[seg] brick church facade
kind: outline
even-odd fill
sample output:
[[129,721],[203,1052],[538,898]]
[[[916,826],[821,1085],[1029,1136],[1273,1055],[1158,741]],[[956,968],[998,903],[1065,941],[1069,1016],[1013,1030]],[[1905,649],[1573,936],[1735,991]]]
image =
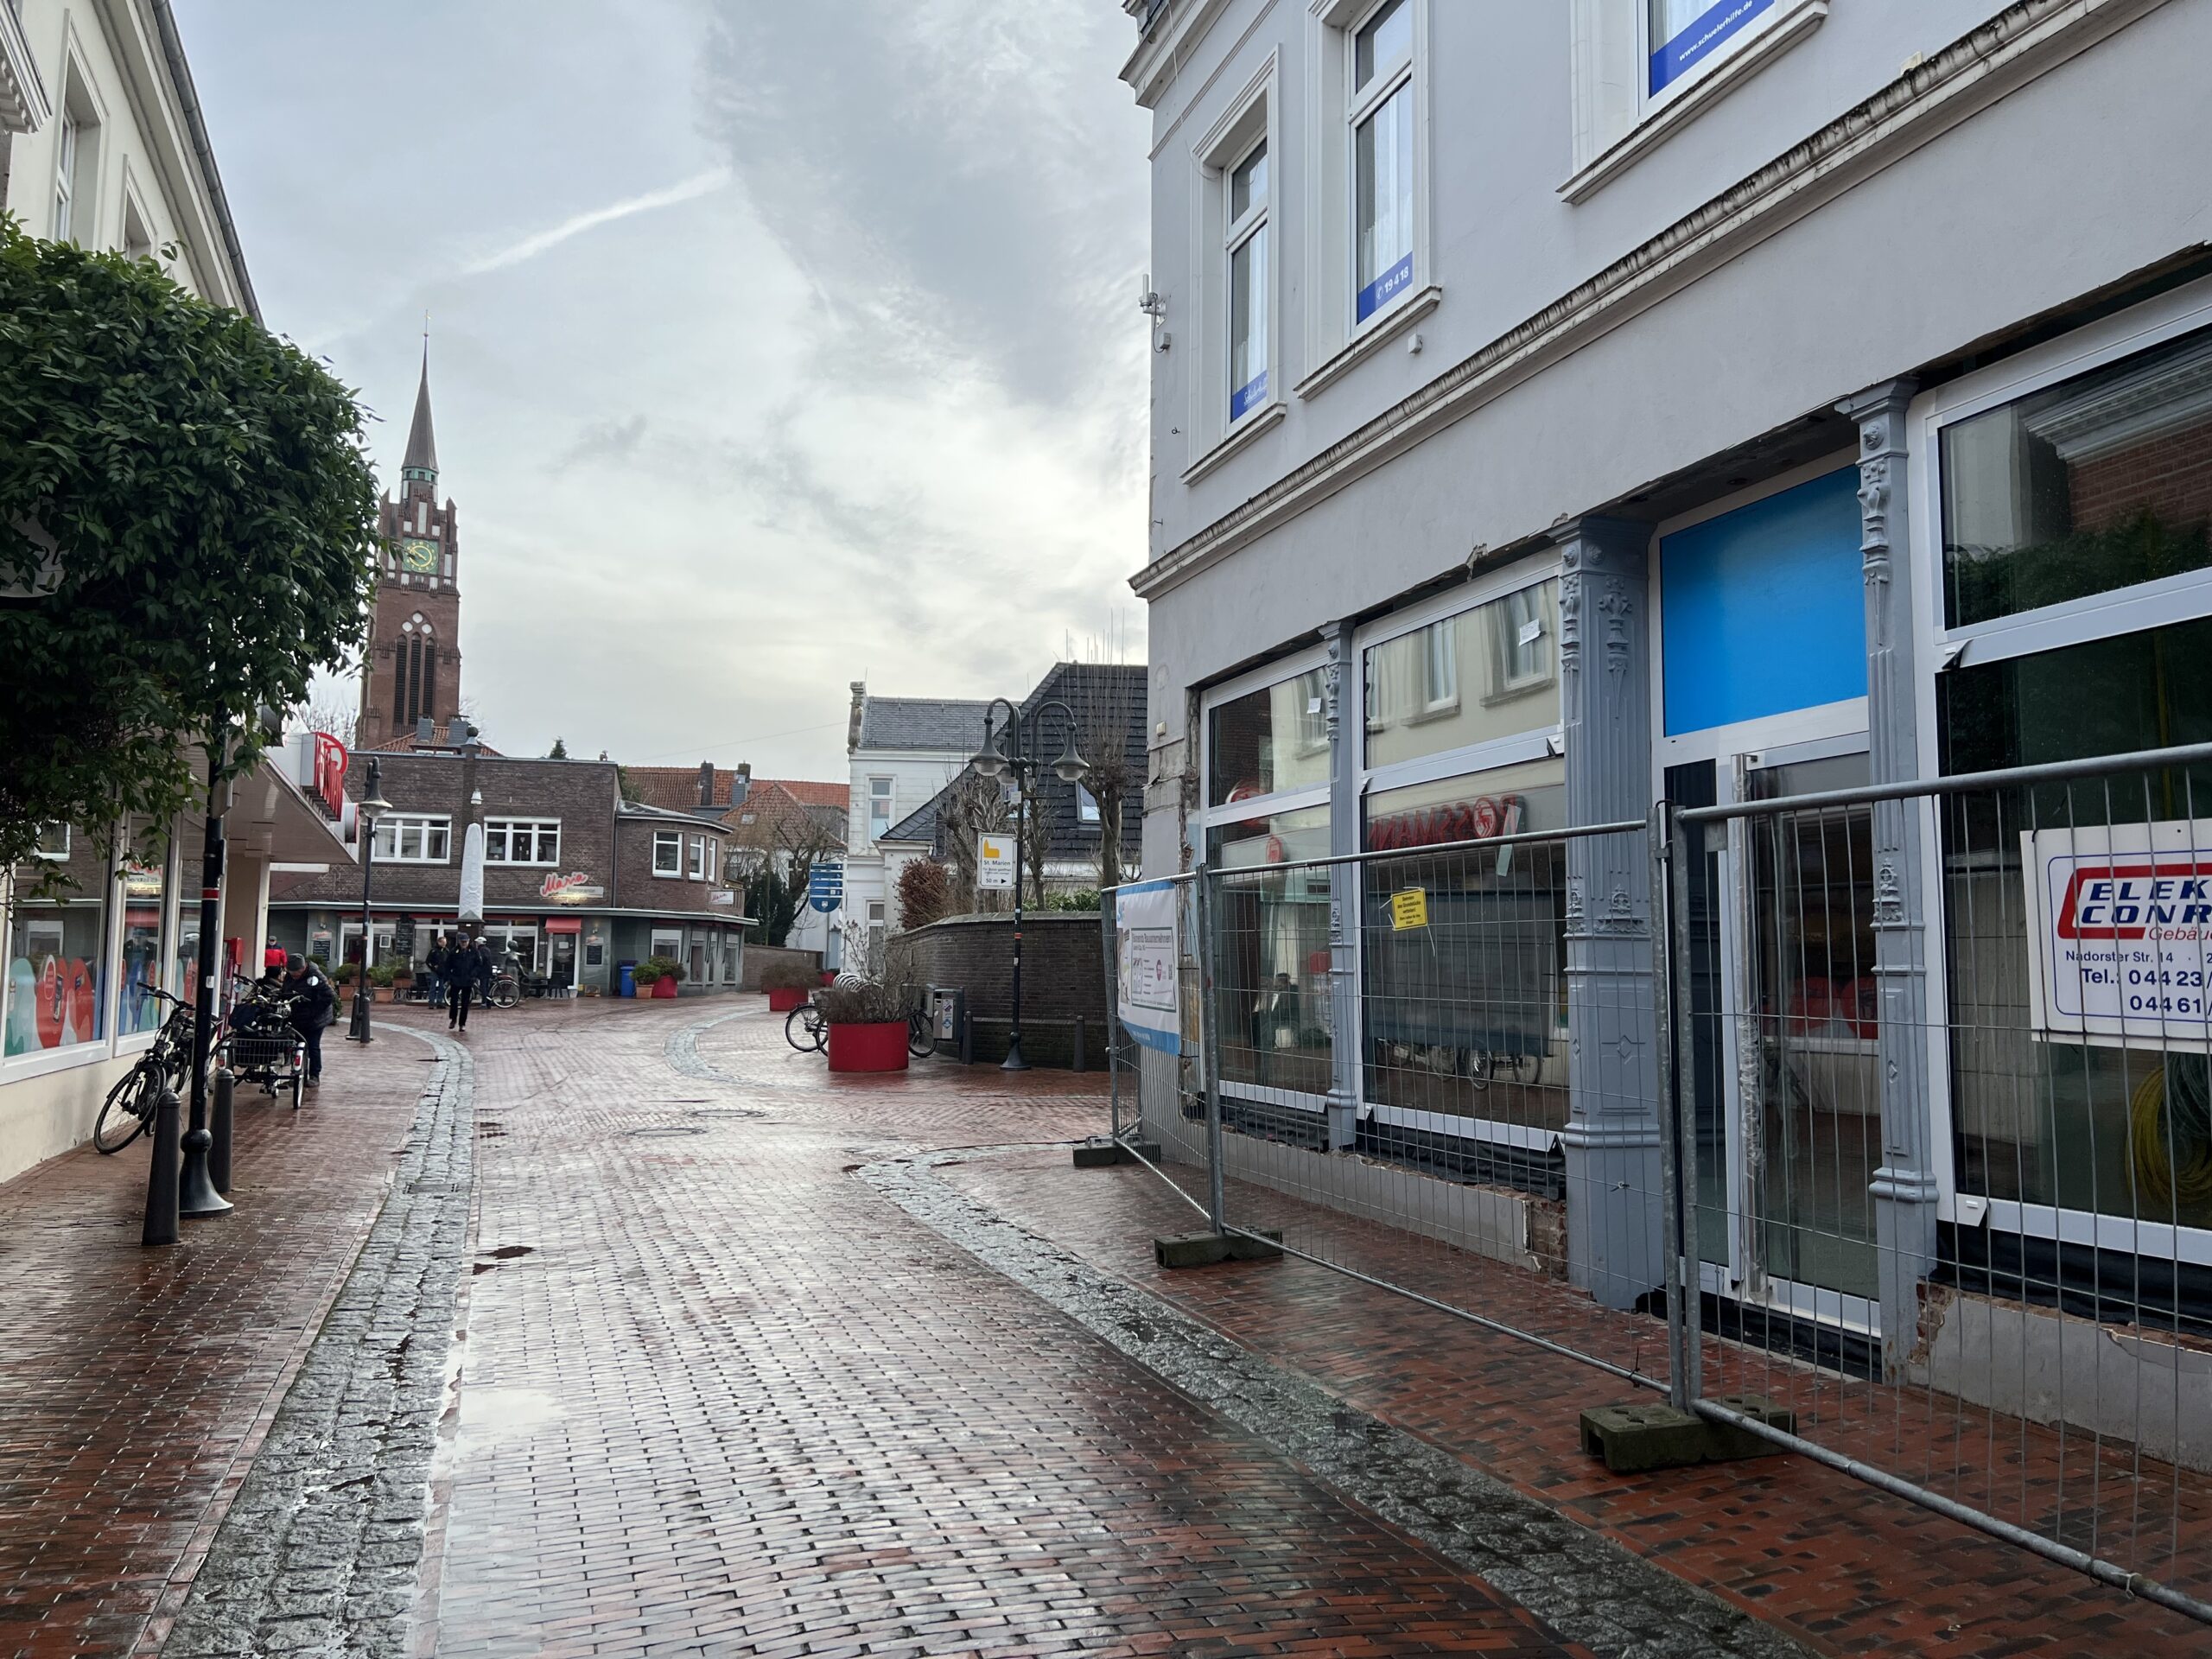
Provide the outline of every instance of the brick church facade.
[[461,672],[458,514],[451,499],[439,503],[437,458],[430,404],[426,352],[397,499],[387,494],[381,504],[382,563],[364,664],[362,702],[357,722],[357,747],[366,751],[415,734],[426,719],[442,733],[459,714]]

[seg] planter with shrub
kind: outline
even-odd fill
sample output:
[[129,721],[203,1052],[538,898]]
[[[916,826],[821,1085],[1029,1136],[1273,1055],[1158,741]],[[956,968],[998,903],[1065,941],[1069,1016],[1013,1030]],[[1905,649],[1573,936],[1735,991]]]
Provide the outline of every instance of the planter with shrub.
[[803,1005],[810,991],[817,986],[819,977],[817,969],[802,962],[779,960],[765,966],[760,979],[760,988],[766,994],[770,1012],[786,1013]]
[[828,1026],[829,1069],[833,1071],[870,1072],[904,1071],[908,1064],[906,1009],[897,991],[880,984],[834,985],[822,991],[817,999]]
[[398,972],[397,963],[379,963],[369,969],[369,982],[371,986],[372,1001],[385,1002],[395,1000],[393,988]]
[[639,971],[641,976],[649,969],[652,974],[651,995],[657,999],[673,999],[678,995],[681,981],[684,978],[686,969],[675,959],[656,956],[642,964]]
[[658,968],[651,961],[638,964],[632,970],[632,976],[635,997],[648,998],[654,995],[654,986],[660,976]]

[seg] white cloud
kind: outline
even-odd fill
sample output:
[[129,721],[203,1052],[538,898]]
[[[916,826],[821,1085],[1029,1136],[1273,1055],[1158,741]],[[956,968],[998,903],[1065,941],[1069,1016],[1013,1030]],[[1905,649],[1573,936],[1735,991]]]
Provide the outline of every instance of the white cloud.
[[733,178],[731,168],[721,165],[672,186],[638,195],[571,217],[549,230],[537,232],[497,251],[468,262],[461,269],[462,276],[481,276],[526,262],[590,230],[645,213],[693,200],[727,187]]

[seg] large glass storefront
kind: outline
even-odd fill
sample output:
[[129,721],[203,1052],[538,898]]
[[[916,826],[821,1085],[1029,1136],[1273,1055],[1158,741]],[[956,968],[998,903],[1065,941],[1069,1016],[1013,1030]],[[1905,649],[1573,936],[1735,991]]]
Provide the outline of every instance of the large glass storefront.
[[1332,1040],[1330,985],[1329,870],[1325,867],[1282,869],[1274,867],[1329,855],[1329,810],[1324,804],[1246,819],[1211,830],[1208,839],[1208,863],[1225,874],[1217,886],[1221,1031],[1218,1055],[1224,1084],[1320,1098],[1331,1088]]
[[102,833],[56,825],[46,832],[36,856],[15,868],[7,925],[8,982],[5,991],[4,1052],[8,1057],[78,1048],[107,1039],[111,1014],[108,943],[111,894],[109,838]]
[[[2212,627],[2200,574],[2212,568],[2212,330],[2199,329],[1977,411],[1940,428],[1942,616],[1965,660],[1935,682],[1936,728],[1943,770],[1954,773],[2212,742]],[[1945,804],[1940,830],[1947,953],[1954,1162],[1959,1191],[1998,1201],[2020,1225],[2025,1205],[2140,1223],[2212,1229],[2212,1100],[2205,1055],[2212,1042],[2202,993],[2177,992],[2183,1016],[2099,1033],[2054,1030],[2033,985],[2039,925],[2031,919],[2027,854],[2055,836],[2108,849],[2212,847],[2212,767],[2168,767],[2033,785]],[[2202,974],[2194,944],[2156,973]]]

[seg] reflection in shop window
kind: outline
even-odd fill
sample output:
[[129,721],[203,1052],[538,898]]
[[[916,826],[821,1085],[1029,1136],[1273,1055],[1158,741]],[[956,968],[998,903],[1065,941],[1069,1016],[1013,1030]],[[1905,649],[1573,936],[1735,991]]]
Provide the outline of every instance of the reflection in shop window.
[[1212,829],[1209,835],[1209,863],[1224,874],[1216,887],[1221,1075],[1225,1082],[1323,1096],[1331,1087],[1331,1010],[1329,995],[1329,871],[1325,868],[1282,869],[1279,865],[1328,855],[1329,811],[1322,805]]
[[[1949,986],[1955,1159],[1961,1192],[2141,1221],[2212,1228],[2212,1093],[2202,1046],[2160,1046],[2157,1039],[2083,1039],[2037,1033],[2033,1019],[2022,837],[2038,830],[2195,823],[2194,845],[2212,844],[2212,766],[2123,772],[1964,797],[1945,804],[1941,820]],[[1937,681],[1944,769],[1955,772],[2212,741],[2212,620],[2196,620],[1955,671]]]
[[[1503,837],[1557,830],[1565,823],[1564,761],[1549,760],[1370,794],[1367,801],[1363,875],[1363,978],[1365,1099],[1388,1112],[1377,1128],[1393,1150],[1409,1151],[1427,1134],[1482,1122],[1537,1132],[1538,1141],[1566,1125],[1565,844],[1552,839],[1505,843]],[[1526,1185],[1535,1174],[1520,1152],[1505,1153],[1491,1177]],[[1402,1115],[1432,1114],[1425,1128]],[[1419,904],[1392,902],[1417,893]]]
[[[1553,644],[1556,632],[1557,582],[1540,582],[1485,605],[1370,646],[1364,653],[1367,700],[1367,766],[1379,766],[1487,742],[1555,725],[1559,720]],[[1478,700],[1463,701],[1459,688],[1471,685]]]
[[1941,438],[1946,622],[1961,627],[2212,566],[2212,330],[2174,341],[1944,427]]
[[1217,805],[1251,799],[1298,787],[1325,783],[1329,775],[1328,740],[1322,670],[1315,669],[1219,705],[1211,711],[1209,724],[1209,804]]
[[65,858],[38,857],[15,868],[15,899],[9,913],[3,1052],[10,1056],[68,1049],[104,1040],[108,1034],[107,930],[111,884],[106,836],[79,829],[61,843],[70,849]]
[[126,1036],[154,1030],[162,1023],[162,1008],[149,991],[161,984],[168,918],[166,872],[168,850],[166,839],[142,819],[129,826],[122,875],[124,912],[119,959],[119,987],[117,1018],[118,1033]]

